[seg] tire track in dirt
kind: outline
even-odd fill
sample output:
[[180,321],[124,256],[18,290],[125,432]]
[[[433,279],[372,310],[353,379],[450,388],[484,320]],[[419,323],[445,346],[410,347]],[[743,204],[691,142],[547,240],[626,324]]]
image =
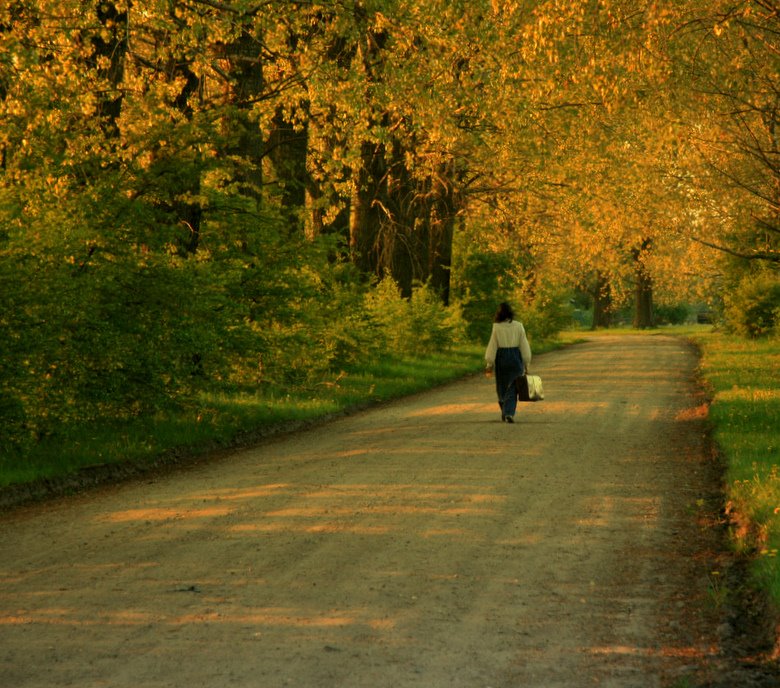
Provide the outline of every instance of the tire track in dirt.
[[522,406],[517,425],[501,424],[491,380],[472,378],[172,474],[20,509],[3,516],[0,546],[0,686],[159,687],[445,687],[668,686],[709,681],[718,669],[717,612],[706,586],[718,561],[719,533],[705,516],[716,498],[717,479],[694,386],[695,353],[679,340],[661,336],[601,338],[540,357],[533,370],[544,378],[546,401]]

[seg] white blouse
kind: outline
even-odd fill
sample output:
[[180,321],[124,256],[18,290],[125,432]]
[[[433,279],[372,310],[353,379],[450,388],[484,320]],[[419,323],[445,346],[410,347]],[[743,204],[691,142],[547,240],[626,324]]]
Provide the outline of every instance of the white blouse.
[[491,366],[495,363],[496,354],[498,348],[508,348],[519,347],[523,362],[526,367],[530,365],[532,354],[523,325],[518,321],[513,320],[493,324],[491,336],[485,354],[486,363]]

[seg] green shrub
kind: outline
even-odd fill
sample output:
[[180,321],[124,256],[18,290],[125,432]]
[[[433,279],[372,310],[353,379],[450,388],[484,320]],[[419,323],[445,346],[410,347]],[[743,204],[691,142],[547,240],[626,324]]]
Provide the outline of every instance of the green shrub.
[[426,354],[444,350],[451,347],[453,343],[462,339],[462,333],[465,328],[465,324],[459,316],[459,309],[447,308],[436,293],[432,290],[428,284],[418,284],[413,287],[412,295],[409,301],[408,312],[410,335],[406,349],[408,353]]
[[466,335],[473,341],[486,341],[490,336],[492,318],[501,300],[497,295],[511,293],[516,286],[513,278],[515,263],[507,253],[470,249],[462,259],[463,267],[458,271],[454,291],[461,306],[462,316],[467,328]]
[[373,353],[381,350],[385,343],[383,333],[374,326],[365,310],[364,289],[355,282],[335,285],[329,292],[327,299],[321,299],[320,314],[322,318],[320,329],[318,346],[329,370],[338,372],[346,367],[357,365]]
[[446,349],[463,339],[466,327],[459,308],[445,306],[428,284],[415,284],[410,299],[403,298],[400,288],[389,273],[365,295],[365,308],[373,335],[372,344],[383,351],[400,355],[417,354],[422,355]]
[[659,305],[654,308],[654,313],[656,324],[661,325],[677,325],[686,323],[689,319],[691,314],[691,309],[689,305],[685,304],[676,304],[674,305]]
[[780,275],[776,272],[764,271],[744,278],[731,293],[724,295],[724,312],[727,326],[733,332],[741,336],[753,339],[769,335],[776,331],[780,322]]
[[525,299],[521,293],[516,296],[518,318],[522,321],[530,340],[538,342],[553,340],[562,330],[571,327],[574,322],[574,311],[567,292],[543,286],[538,287],[534,296],[530,301]]
[[407,315],[408,303],[403,297],[400,288],[391,275],[386,274],[376,285],[369,290],[365,296],[364,302],[368,323],[373,335],[372,340],[376,352],[388,351],[397,351],[403,348],[408,333],[407,322]]

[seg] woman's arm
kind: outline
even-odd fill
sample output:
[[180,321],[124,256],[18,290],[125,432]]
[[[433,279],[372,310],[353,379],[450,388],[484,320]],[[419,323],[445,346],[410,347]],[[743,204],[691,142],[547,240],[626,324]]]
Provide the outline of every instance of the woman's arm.
[[497,341],[496,328],[494,323],[492,330],[490,339],[486,350],[485,355],[486,364],[490,367],[494,366],[498,345]]
[[522,324],[520,323],[520,350],[522,358],[524,365],[527,369],[531,362],[532,354],[529,343],[527,339],[525,330]]

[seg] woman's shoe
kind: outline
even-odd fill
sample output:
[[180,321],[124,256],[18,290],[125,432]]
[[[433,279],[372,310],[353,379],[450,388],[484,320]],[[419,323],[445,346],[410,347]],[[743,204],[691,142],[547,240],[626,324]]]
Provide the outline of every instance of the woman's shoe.
[[514,423],[514,421],[513,416],[506,416],[504,420],[508,423]]

